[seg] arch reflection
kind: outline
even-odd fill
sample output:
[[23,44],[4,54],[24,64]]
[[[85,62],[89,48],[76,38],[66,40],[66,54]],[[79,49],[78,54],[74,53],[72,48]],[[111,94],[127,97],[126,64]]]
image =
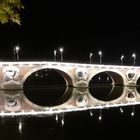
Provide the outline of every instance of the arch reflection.
[[[53,104],[55,106],[41,106],[34,103],[29,100],[25,95],[23,91],[24,90],[16,91],[6,91],[0,90],[0,116],[12,116],[33,115],[38,116],[42,115],[57,114],[67,112],[78,111],[82,110],[95,109],[109,108],[114,107],[118,107],[130,105],[140,104],[140,96],[136,88],[137,87],[131,87],[123,86],[125,87],[111,86],[113,87],[108,90],[110,90],[108,94],[103,94],[106,96],[101,95],[101,97],[105,97],[103,99],[95,97],[95,93],[99,96],[98,94],[102,94],[102,92],[105,92],[105,88],[102,88],[102,91],[98,86],[97,88],[98,92],[97,92],[95,87],[92,94],[89,88],[67,88],[67,89],[63,95]],[[58,119],[57,117],[56,120]]]
[[22,105],[22,98],[20,93],[22,92],[18,91],[1,91],[1,95],[2,93],[1,97],[3,105],[2,109],[8,112],[16,112],[21,110],[22,107],[21,103]]
[[111,86],[95,86],[91,88],[89,88],[89,91],[92,96],[97,99],[103,101],[111,101],[116,99],[120,97],[121,97],[121,96],[123,93],[124,87],[122,86],[113,86],[109,85]]
[[[31,106],[46,107],[51,107],[60,105],[68,101],[71,97],[73,92],[73,88],[67,87],[56,87],[56,88],[52,90],[53,89],[31,89],[27,91],[30,92],[32,96],[29,96],[32,98],[30,98],[23,93],[24,99],[24,101],[31,105]],[[42,99],[44,100],[40,100],[41,98],[39,97],[43,95],[45,95],[45,99],[43,96]],[[38,96],[34,96],[37,92],[38,94]]]

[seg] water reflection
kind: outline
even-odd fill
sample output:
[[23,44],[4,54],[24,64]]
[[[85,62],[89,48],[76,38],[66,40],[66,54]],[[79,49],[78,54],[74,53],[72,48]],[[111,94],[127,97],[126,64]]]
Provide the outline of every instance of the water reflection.
[[54,106],[59,105],[64,103],[72,96],[73,90],[74,89],[62,86],[55,86],[57,87],[52,87],[36,88],[23,89],[25,90],[23,91],[25,96],[26,96],[26,99],[32,103],[43,107],[48,106]]
[[132,118],[135,114],[135,111],[133,106],[133,109],[131,113]]
[[95,86],[91,88],[90,86],[89,90],[90,94],[95,98],[99,100],[106,101],[110,101],[118,98],[122,95],[124,87],[122,86],[115,86],[111,85],[105,86],[100,86],[96,85],[98,86],[95,85]]
[[[13,118],[10,117],[6,118],[0,118],[0,131],[1,133],[0,138],[3,139],[29,139],[35,138],[34,139],[44,138],[46,139],[51,137],[52,138],[62,138],[64,137],[63,128],[60,124],[59,126],[54,123],[53,122],[52,118],[45,118],[47,117],[42,118],[28,117],[27,118],[23,117],[24,118],[15,117]],[[64,123],[64,121],[61,122]]]
[[20,116],[19,120],[18,124],[19,122],[18,126],[18,129],[20,133],[22,133],[23,125],[21,117]]
[[103,118],[101,112],[101,108],[99,111],[99,117],[98,118],[100,122]]
[[[49,91],[43,89],[44,95],[44,100],[46,104],[47,105],[41,106],[42,105],[36,103],[40,102],[40,95],[36,96],[35,94],[35,90],[30,89],[30,96],[32,96],[32,99],[38,100],[37,102],[33,102],[26,95],[23,90],[11,91],[0,90],[0,115],[2,116],[6,115],[11,116],[18,115],[16,116],[29,115],[34,115],[39,114],[37,115],[46,114],[50,115],[53,114],[58,114],[63,112],[80,111],[90,109],[107,108],[111,107],[124,106],[138,104],[140,103],[140,95],[136,87],[127,87],[115,86],[109,87],[111,86],[102,87],[96,86],[93,88],[69,88],[67,87],[64,93],[61,93],[61,96],[57,96],[60,98],[54,98],[53,100],[49,100],[49,104],[47,99],[45,98]],[[60,88],[56,88],[54,91],[56,92],[53,96],[57,94],[56,89],[62,91],[64,91]],[[40,92],[37,90],[39,93],[42,92],[40,88]],[[122,112],[122,110],[120,107],[120,111]],[[49,98],[49,96],[46,97]]]
[[122,107],[120,107],[120,112],[123,113],[124,111]]
[[[0,136],[1,139],[10,139],[11,137],[17,139],[37,138],[54,139],[67,139],[68,137],[72,139],[77,135],[77,138],[85,136],[90,137],[93,132],[96,133],[102,134],[108,131],[111,131],[112,127],[115,128],[118,126],[118,131],[122,130],[126,124],[130,126],[134,126],[140,124],[134,122],[140,118],[140,113],[137,113],[140,108],[139,106],[132,106],[136,104],[139,104],[140,100],[140,95],[136,87],[123,87],[123,91],[121,87],[114,87],[109,93],[109,95],[112,100],[99,100],[92,94],[88,88],[69,88],[67,91],[71,93],[64,93],[66,94],[70,94],[66,101],[61,104],[55,106],[51,106],[41,107],[34,104],[36,103],[31,103],[22,90],[16,91],[7,91],[1,90],[0,95],[0,131],[4,136]],[[98,94],[102,94],[105,90],[105,88],[99,90]],[[134,120],[133,121],[134,125],[130,125],[130,120]],[[91,91],[97,92],[95,88]],[[120,96],[116,96],[117,92]],[[121,111],[121,114],[119,111],[119,114],[117,110]],[[115,98],[112,98],[114,94]],[[116,108],[110,108],[114,106]]]

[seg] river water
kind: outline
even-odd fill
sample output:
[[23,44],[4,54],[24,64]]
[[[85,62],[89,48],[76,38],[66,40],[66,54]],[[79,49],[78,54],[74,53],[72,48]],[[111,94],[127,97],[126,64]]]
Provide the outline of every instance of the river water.
[[[119,139],[128,137],[133,139],[139,137],[140,113],[140,108],[139,104],[134,106],[126,106],[121,108],[119,107],[105,109],[99,110],[101,109],[84,110],[86,111],[68,112],[62,113],[57,116],[54,114],[50,115],[18,116],[0,116],[0,140],[19,139],[17,140],[24,139],[55,139],[59,140],[59,139],[63,140],[72,139],[113,139]],[[47,91],[44,88],[34,89],[33,88],[22,91],[24,95],[28,97],[33,102],[43,106],[48,105],[55,105],[54,100],[56,100],[56,93],[59,93],[57,97],[58,98],[62,97],[65,90],[64,86],[60,88],[52,88]],[[98,87],[89,89],[90,93],[92,95],[100,100],[106,100],[108,101],[114,99],[112,98],[117,98],[121,95],[123,87],[116,87],[116,90],[114,90],[114,93],[110,93],[111,88],[110,86],[102,87]],[[4,101],[12,96],[15,97],[20,94],[16,91],[0,91],[0,108],[2,112],[4,108]],[[70,94],[64,101],[72,95]],[[13,103],[10,99],[11,106]],[[35,98],[31,98],[33,94]],[[46,100],[48,104],[45,104],[45,100]],[[69,90],[73,92],[73,89]],[[132,116],[132,111],[134,113]],[[136,89],[139,91],[139,88]],[[50,100],[47,98],[50,97]],[[101,114],[101,119],[100,117]]]

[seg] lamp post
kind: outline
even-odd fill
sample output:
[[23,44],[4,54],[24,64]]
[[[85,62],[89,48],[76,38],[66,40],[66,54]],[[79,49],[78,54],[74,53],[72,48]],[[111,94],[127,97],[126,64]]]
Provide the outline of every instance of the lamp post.
[[61,60],[62,62],[63,60],[63,48],[58,49],[60,50]]
[[134,53],[132,54],[133,62],[134,67],[135,66],[136,56],[136,54]]
[[89,56],[90,60],[90,65],[92,62],[92,58],[93,54],[91,52]]
[[122,54],[120,60],[121,58],[121,65],[123,65],[124,54],[123,56]]
[[102,51],[99,51],[98,53],[100,58],[99,62],[100,62],[101,65],[102,61]]
[[15,46],[17,47],[14,47],[13,52],[14,50],[14,59],[18,61],[19,59],[19,50],[20,50],[19,46]]
[[54,51],[54,61],[56,61],[56,55],[57,51],[55,49]]

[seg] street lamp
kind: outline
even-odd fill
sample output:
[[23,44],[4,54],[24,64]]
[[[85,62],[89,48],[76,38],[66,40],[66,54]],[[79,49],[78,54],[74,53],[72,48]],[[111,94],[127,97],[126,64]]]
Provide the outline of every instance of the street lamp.
[[133,65],[135,66],[136,54],[134,52],[132,55],[133,61]]
[[90,65],[92,61],[92,58],[93,54],[91,52],[89,56],[90,58]]
[[121,58],[121,65],[123,65],[124,54],[123,56],[122,54],[120,60]]
[[62,62],[63,60],[63,48],[58,49],[60,50],[61,60]]
[[13,52],[14,50],[14,59],[18,61],[19,59],[19,50],[20,50],[19,46],[15,46],[17,47],[14,47]]
[[100,65],[102,62],[102,51],[100,51],[98,52],[100,59]]
[[55,49],[54,51],[54,61],[56,61],[56,55],[57,51]]

